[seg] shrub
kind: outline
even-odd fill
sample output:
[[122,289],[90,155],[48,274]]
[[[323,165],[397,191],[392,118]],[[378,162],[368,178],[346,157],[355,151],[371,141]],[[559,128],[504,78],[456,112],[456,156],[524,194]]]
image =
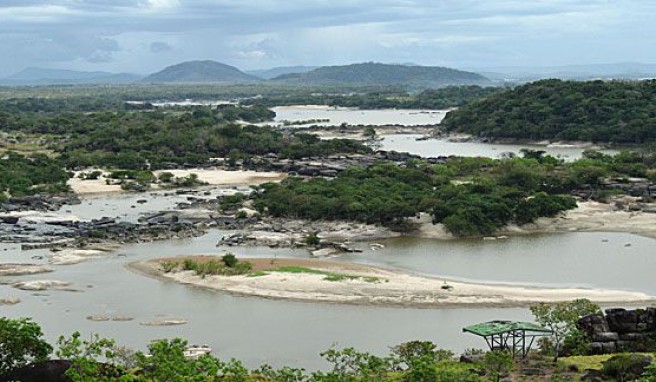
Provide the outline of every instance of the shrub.
[[232,268],[236,266],[239,261],[238,260],[233,253],[228,253],[222,257],[222,260],[226,267]]
[[644,373],[646,367],[650,365],[652,360],[651,357],[637,354],[622,353],[613,356],[603,363],[602,371],[605,375],[616,379],[617,381],[622,382],[636,379]]

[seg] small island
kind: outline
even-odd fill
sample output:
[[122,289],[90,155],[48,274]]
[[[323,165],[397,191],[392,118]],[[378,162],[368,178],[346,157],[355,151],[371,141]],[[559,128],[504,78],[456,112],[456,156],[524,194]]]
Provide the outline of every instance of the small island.
[[371,266],[318,259],[270,258],[251,258],[238,260],[232,253],[222,257],[205,255],[163,258],[131,263],[128,267],[143,274],[192,286],[241,295],[312,302],[423,308],[478,307],[527,307],[538,302],[554,302],[585,298],[597,303],[610,304],[617,303],[639,305],[655,302],[656,298],[643,293],[605,289],[551,288],[530,286],[458,282],[441,278],[432,278]]

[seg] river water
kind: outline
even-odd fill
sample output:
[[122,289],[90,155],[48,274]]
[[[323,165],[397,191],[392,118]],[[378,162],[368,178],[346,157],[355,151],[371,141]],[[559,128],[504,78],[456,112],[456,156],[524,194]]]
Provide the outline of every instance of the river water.
[[[275,123],[280,124],[286,121],[293,122],[299,122],[313,120],[326,120],[322,122],[313,122],[297,126],[308,126],[312,125],[327,126],[338,126],[344,123],[351,125],[372,125],[376,126],[389,125],[415,126],[438,125],[449,110],[364,110],[345,108],[338,108],[323,106],[287,106],[272,108],[276,113]],[[547,154],[567,160],[572,160],[580,158],[584,150],[580,147],[570,146],[553,146],[521,144],[491,144],[475,142],[453,142],[446,139],[433,139],[417,141],[422,135],[410,134],[383,135],[380,149],[407,152],[425,157],[432,157],[456,155],[461,156],[480,156],[494,158],[499,158],[506,153],[520,154],[520,149],[544,150]],[[602,150],[607,153],[613,153],[613,150]]]
[[[430,340],[442,347],[458,351],[473,347],[484,347],[484,341],[461,332],[463,326],[494,319],[531,320],[528,309],[413,309],[320,304],[243,297],[195,288],[143,276],[127,269],[126,264],[155,257],[194,254],[224,254],[228,248],[215,247],[223,232],[215,230],[200,238],[127,245],[114,253],[76,265],[56,266],[54,273],[1,279],[0,281],[50,279],[71,282],[78,292],[64,291],[29,292],[17,290],[8,285],[0,285],[0,298],[19,297],[23,302],[12,306],[0,305],[0,314],[11,317],[30,316],[41,325],[49,339],[78,330],[87,335],[94,333],[115,338],[119,343],[142,350],[151,339],[183,337],[194,343],[208,343],[220,358],[236,357],[252,368],[267,362],[275,366],[288,365],[313,369],[326,367],[318,353],[333,346],[339,348],[351,346],[378,354],[387,354],[389,346],[412,340]],[[384,240],[385,248],[375,251],[361,243],[364,253],[341,256],[339,260],[375,265],[437,277],[464,280],[556,286],[574,286],[624,289],[656,294],[653,272],[656,267],[655,240],[622,233],[565,233],[565,234],[520,236],[498,241],[468,240],[439,241],[413,238]],[[144,213],[171,208],[186,196],[165,196],[162,192],[148,195],[105,195],[86,199],[79,206],[67,206],[55,216],[74,215],[83,218],[117,215],[132,222]],[[32,259],[47,254],[47,250],[21,251],[18,244],[0,243],[0,262],[44,263],[44,259]],[[384,142],[387,147],[435,156],[434,141],[415,141],[413,136],[389,136]],[[305,250],[275,249],[260,247],[229,248],[240,257],[310,257]],[[509,151],[506,146],[453,143],[462,149],[452,154],[492,156],[496,152]],[[163,318],[182,318],[190,320],[186,325],[165,327],[145,326],[140,323]],[[135,320],[124,322],[98,322],[86,320],[87,315],[125,315]],[[145,197],[149,203],[136,203]],[[312,113],[311,118],[323,117]],[[423,118],[431,115],[417,114]]]

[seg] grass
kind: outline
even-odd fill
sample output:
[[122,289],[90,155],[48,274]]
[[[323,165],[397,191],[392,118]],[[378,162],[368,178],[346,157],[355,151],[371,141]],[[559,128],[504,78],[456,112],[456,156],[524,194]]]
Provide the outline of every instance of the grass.
[[[615,354],[592,355],[588,356],[578,356],[562,357],[559,359],[563,364],[568,365],[576,365],[581,372],[588,369],[601,370],[602,368],[602,363],[612,356],[620,353]],[[647,355],[652,357],[656,357],[656,353],[636,353],[639,354]]]
[[166,273],[174,272],[178,270],[190,270],[195,271],[197,275],[203,277],[206,275],[222,275],[226,276],[237,275],[245,275],[248,277],[259,277],[266,276],[273,272],[300,274],[311,274],[322,275],[324,281],[338,282],[350,280],[361,280],[370,283],[379,283],[383,281],[388,282],[389,280],[373,276],[365,276],[337,273],[297,266],[285,266],[264,270],[250,272],[251,267],[249,262],[239,262],[236,267],[232,268],[227,267],[219,261],[213,260],[202,262],[198,262],[191,259],[186,259],[182,262],[170,261],[164,261],[160,262],[160,269]]

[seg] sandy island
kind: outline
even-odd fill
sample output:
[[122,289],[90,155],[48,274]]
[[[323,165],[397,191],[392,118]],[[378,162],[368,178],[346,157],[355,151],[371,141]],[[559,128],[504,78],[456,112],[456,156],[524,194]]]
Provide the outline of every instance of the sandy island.
[[[616,210],[613,204],[607,204],[590,201],[578,202],[578,208],[567,211],[554,218],[538,218],[535,222],[521,226],[510,225],[498,231],[496,235],[516,235],[542,233],[582,232],[617,232],[630,233],[646,237],[656,238],[656,213],[620,211]],[[418,224],[418,229],[412,236],[444,240],[456,238],[446,230],[442,224],[432,224],[432,218],[427,214],[421,214],[420,218],[410,220]]]
[[[197,175],[200,180],[205,182],[212,186],[225,185],[255,185],[270,182],[280,181],[287,177],[286,174],[274,172],[260,172],[244,170],[236,171],[231,171],[215,169],[189,169],[187,170],[171,170],[153,171],[154,175],[157,176],[162,172],[168,172],[173,173],[175,177],[185,177],[193,173]],[[89,180],[83,180],[77,177],[80,172],[77,172],[74,177],[69,180],[68,184],[75,193],[81,195],[122,192],[120,185],[111,184],[111,185],[106,184],[106,179],[102,176],[97,179]],[[152,189],[157,190],[159,185],[153,184]],[[93,169],[89,169],[81,172],[88,172],[93,171]]]
[[[130,263],[128,267],[143,274],[188,285],[242,295],[305,301],[365,305],[395,306],[425,308],[474,307],[524,307],[541,302],[567,301],[579,298],[585,298],[600,304],[640,305],[656,302],[656,298],[643,293],[604,289],[550,288],[510,285],[467,283],[437,278],[424,277],[370,266],[312,259],[241,259],[252,263],[257,276],[207,276],[202,278],[189,271],[179,271],[165,273],[161,270],[160,261],[183,261],[187,256]],[[277,267],[302,267],[326,273],[293,273],[274,271]],[[337,281],[329,281],[326,274],[347,276]],[[218,257],[208,256],[194,256],[197,262]]]

